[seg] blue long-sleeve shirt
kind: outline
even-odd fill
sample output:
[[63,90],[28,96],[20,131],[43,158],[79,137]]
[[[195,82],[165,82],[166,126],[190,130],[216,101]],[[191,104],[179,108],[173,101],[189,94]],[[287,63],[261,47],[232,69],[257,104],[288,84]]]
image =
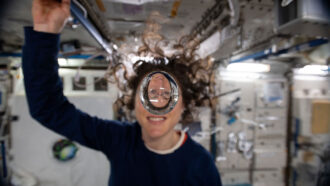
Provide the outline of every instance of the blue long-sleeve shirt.
[[63,88],[58,73],[58,67],[57,58],[59,47],[59,34],[55,34],[36,32],[28,26],[25,30],[25,43],[23,49],[23,69],[26,94],[30,113],[32,117],[38,121],[44,126],[81,144],[90,148],[101,151],[104,153],[111,163],[111,175],[109,181],[109,186],[221,186],[221,182],[219,174],[215,165],[210,155],[203,147],[192,140],[189,136],[185,143],[173,153],[162,155],[149,151],[144,145],[141,134],[141,129],[138,123],[130,124],[116,121],[106,120],[91,116],[81,111],[71,104],[63,94]]

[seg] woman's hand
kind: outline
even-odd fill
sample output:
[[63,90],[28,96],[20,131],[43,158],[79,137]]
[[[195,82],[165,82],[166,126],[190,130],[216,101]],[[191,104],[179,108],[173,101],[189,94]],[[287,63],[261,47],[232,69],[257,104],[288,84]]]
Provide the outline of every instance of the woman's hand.
[[33,0],[32,11],[33,19],[34,31],[53,33],[60,33],[66,23],[66,22],[70,15],[70,0]]

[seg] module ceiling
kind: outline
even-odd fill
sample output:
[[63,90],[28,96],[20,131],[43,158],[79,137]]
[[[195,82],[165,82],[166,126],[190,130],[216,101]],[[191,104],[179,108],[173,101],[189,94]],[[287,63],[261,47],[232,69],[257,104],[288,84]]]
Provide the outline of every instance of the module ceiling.
[[[181,0],[179,6],[177,6],[177,13],[173,15],[173,11],[179,1],[173,0],[101,0],[87,0],[96,14],[101,18],[103,24],[108,28],[110,36],[115,43],[117,39],[121,41],[128,36],[139,36],[144,30],[146,21],[151,12],[157,11],[163,16],[165,20],[162,25],[161,33],[166,37],[170,39],[178,39],[183,35],[188,34],[192,28],[201,18],[203,13],[215,3],[215,0]],[[23,26],[32,26],[32,19],[31,12],[32,0],[12,0],[1,2],[0,25],[0,41],[1,46],[0,50],[9,52],[13,52],[19,50],[23,43]],[[82,45],[96,47],[100,47],[84,28],[81,25],[74,29],[73,27],[66,26],[61,37],[62,41],[75,40],[79,40]]]

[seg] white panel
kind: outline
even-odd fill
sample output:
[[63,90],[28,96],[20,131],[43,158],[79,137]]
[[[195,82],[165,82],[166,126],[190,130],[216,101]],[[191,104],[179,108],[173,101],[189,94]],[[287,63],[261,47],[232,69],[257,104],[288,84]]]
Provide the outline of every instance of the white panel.
[[266,140],[257,140],[256,139],[254,153],[255,151],[255,164],[254,164],[256,169],[273,168],[281,168],[285,166],[286,164],[286,156],[287,158],[286,151],[286,147],[285,138],[279,139],[274,138],[274,139],[270,138]]
[[253,135],[253,131],[249,127],[249,126],[245,124],[238,120],[235,122],[229,125],[227,122],[229,118],[223,114],[218,114],[225,110],[225,108],[229,106],[237,97],[241,99],[236,103],[239,107],[239,117],[242,119],[253,120],[254,116],[253,112],[255,99],[254,98],[254,82],[247,80],[240,81],[234,80],[222,80],[221,85],[220,92],[224,93],[236,89],[240,88],[242,90],[237,92],[221,97],[219,101],[219,105],[217,111],[218,111],[217,118],[217,123],[221,126],[223,130],[221,132],[220,136],[217,138],[223,141],[226,140],[229,133],[232,132],[236,133],[244,131],[246,134],[248,139],[252,139]]
[[255,150],[262,150],[260,149],[269,150],[277,150],[281,149],[282,150],[286,149],[286,139],[284,138],[271,138],[271,137],[267,139],[256,139],[255,142]]
[[223,161],[221,161],[217,162],[217,166],[218,166],[220,171],[227,170],[243,170],[241,169],[248,170],[250,167],[251,161],[244,158],[242,153],[236,152],[226,152],[225,151],[224,156],[226,159]]
[[258,139],[277,138],[285,138],[286,136],[287,126],[287,122],[284,120],[280,120],[276,121],[267,121],[262,123],[266,125],[265,126],[264,128],[256,128],[255,134],[255,138]]
[[294,115],[294,117],[300,120],[300,130],[295,132],[297,132],[300,135],[306,136],[310,136],[311,134],[311,123],[310,125],[311,117],[311,105],[312,99],[293,99]]
[[229,134],[230,133],[235,133],[236,135],[240,132],[244,132],[248,140],[253,140],[253,130],[250,128],[249,128],[247,124],[244,124],[238,121],[239,122],[233,123],[235,124],[228,125],[226,124],[222,126],[222,130],[220,131],[220,135],[217,136],[218,140],[225,141],[226,141]]
[[273,108],[269,109],[265,108],[263,109],[258,109],[256,112],[256,121],[259,123],[265,124],[263,128],[259,127],[256,128],[256,132],[255,137],[258,139],[272,138],[276,137],[281,138],[285,138],[287,134],[287,109],[279,108]]
[[276,170],[266,170],[254,171],[253,174],[253,180],[254,186],[284,186],[284,175],[282,169],[278,169]]
[[222,171],[221,174],[222,184],[225,185],[245,184],[246,184],[250,183],[249,178],[249,172],[247,171],[234,171],[228,172]]
[[330,86],[330,80],[329,82],[330,77],[329,76],[327,77],[308,75],[294,75],[293,80],[293,90],[295,91],[299,90],[314,89],[324,89],[328,90]]
[[[238,171],[246,171],[246,182],[237,181],[235,177],[227,176],[225,184],[232,185],[242,183],[250,183],[249,170],[251,174],[256,171],[265,170],[266,174],[256,175],[256,179],[252,184],[263,185],[283,185],[282,175],[279,174],[276,169],[280,169],[286,166],[286,160],[287,115],[288,84],[286,79],[279,74],[243,73],[222,72],[222,70],[217,78],[217,94],[223,93],[240,88],[240,91],[221,97],[218,101],[216,117],[217,125],[222,128],[219,135],[217,135],[217,141],[219,145],[222,149],[222,155],[218,154],[217,161],[217,166],[221,172]],[[239,151],[238,140],[238,132],[245,132],[248,141],[253,143],[253,159],[249,160],[245,158],[243,153]],[[238,97],[241,99],[235,105],[239,107],[237,114],[239,119],[228,125],[229,117],[222,112]],[[232,145],[237,152],[228,152],[228,134],[232,132],[237,136],[237,144]],[[243,174],[239,177],[244,178]]]
[[211,109],[208,107],[200,107],[202,108],[198,108],[198,117],[201,122],[201,130],[204,131],[210,131],[211,121]]
[[255,186],[283,186],[286,184],[283,182],[271,182],[268,181],[264,182],[256,182],[252,185]]
[[[255,90],[257,95],[256,99],[258,108],[277,108],[282,107],[282,108],[287,106],[287,99],[288,95],[287,84],[285,79],[271,80],[273,79],[269,80],[262,80],[258,81],[256,86],[256,90]],[[267,101],[267,96],[277,96],[279,99],[276,101]],[[273,94],[271,95],[268,94]]]
[[265,150],[261,152],[255,152],[255,167],[256,169],[271,168],[281,168],[285,166],[286,162],[286,152],[284,151],[277,151]]
[[211,35],[211,36],[201,43],[199,49],[198,47],[197,54],[202,58],[204,58],[210,55],[216,51],[219,47],[220,43],[220,32],[215,32],[215,33]]
[[[96,185],[105,186],[107,185],[110,172],[110,168],[109,163],[105,156],[101,153],[84,147],[80,145],[76,158],[67,163],[59,162],[53,158],[51,150],[53,143],[63,137],[45,128],[32,119],[27,108],[26,98],[23,96],[14,96],[12,104],[12,113],[19,116],[19,120],[12,123],[12,146],[11,153],[13,157],[13,162],[19,167],[36,177],[40,185],[45,186],[85,186]],[[94,115],[107,119],[112,118],[112,103],[114,99],[108,96],[109,97],[82,96],[80,97],[69,97],[69,100],[73,102],[80,109]]]

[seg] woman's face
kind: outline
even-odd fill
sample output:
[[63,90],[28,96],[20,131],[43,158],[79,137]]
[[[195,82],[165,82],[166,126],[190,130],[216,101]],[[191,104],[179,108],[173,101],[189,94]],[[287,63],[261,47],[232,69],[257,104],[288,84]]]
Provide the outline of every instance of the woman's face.
[[[177,103],[173,109],[169,113],[162,115],[156,115],[152,114],[145,109],[141,102],[139,95],[140,89],[140,84],[135,96],[135,111],[136,117],[138,121],[142,128],[143,135],[148,135],[149,138],[157,138],[162,137],[172,131],[175,126],[179,121],[184,108],[183,105],[181,93],[181,89],[178,90],[180,95]],[[150,91],[164,89],[169,89],[170,85],[166,78],[163,74],[155,74],[151,80],[148,88]],[[158,102],[152,104],[157,107],[161,107],[166,105],[167,101],[166,96],[166,92],[161,93],[157,92],[155,93],[159,95]]]

